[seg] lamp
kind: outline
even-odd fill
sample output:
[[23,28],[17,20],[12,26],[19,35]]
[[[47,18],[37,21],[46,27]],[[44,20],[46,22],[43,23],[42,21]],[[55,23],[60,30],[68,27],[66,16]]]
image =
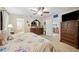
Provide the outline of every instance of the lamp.
[[14,25],[10,24],[9,23],[8,28],[12,28],[13,26]]
[[13,26],[14,25],[10,24],[8,25],[9,33],[11,33],[13,29],[12,30]]

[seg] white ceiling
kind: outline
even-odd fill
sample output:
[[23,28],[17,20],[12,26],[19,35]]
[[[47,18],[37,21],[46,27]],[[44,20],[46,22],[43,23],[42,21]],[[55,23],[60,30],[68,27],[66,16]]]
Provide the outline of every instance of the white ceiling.
[[[16,15],[26,15],[26,16],[34,16],[33,14],[33,11],[31,11],[31,8],[35,8],[35,7],[5,7],[6,10],[7,10],[8,12],[12,14],[16,14]],[[63,14],[68,12],[74,11],[74,10],[79,10],[79,7],[45,7],[49,9],[50,12],[50,14],[48,15],[47,16],[51,15],[51,14],[54,14],[54,13],[60,13],[60,14]],[[39,16],[39,15],[35,15],[35,16]],[[46,15],[45,16],[46,16]]]

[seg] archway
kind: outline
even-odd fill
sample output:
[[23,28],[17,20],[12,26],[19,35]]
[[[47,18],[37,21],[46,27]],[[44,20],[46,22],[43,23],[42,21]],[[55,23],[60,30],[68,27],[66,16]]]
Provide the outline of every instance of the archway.
[[39,20],[35,19],[37,20],[32,21],[31,23],[31,27],[40,27],[40,23],[41,24]]

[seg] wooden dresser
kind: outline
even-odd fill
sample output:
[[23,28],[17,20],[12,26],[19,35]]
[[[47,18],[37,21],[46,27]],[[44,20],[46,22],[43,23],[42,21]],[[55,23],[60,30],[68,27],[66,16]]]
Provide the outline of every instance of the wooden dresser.
[[61,42],[64,42],[74,47],[79,48],[79,21],[73,20],[69,20],[71,21],[66,21],[61,23]]
[[43,34],[43,28],[31,28],[30,31],[34,33],[39,35]]

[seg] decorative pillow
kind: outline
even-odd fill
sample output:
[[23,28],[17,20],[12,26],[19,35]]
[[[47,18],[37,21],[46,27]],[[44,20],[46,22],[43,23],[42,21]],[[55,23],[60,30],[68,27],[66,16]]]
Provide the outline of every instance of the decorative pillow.
[[0,48],[0,52],[2,52],[6,51],[6,47],[2,47],[4,48]]

